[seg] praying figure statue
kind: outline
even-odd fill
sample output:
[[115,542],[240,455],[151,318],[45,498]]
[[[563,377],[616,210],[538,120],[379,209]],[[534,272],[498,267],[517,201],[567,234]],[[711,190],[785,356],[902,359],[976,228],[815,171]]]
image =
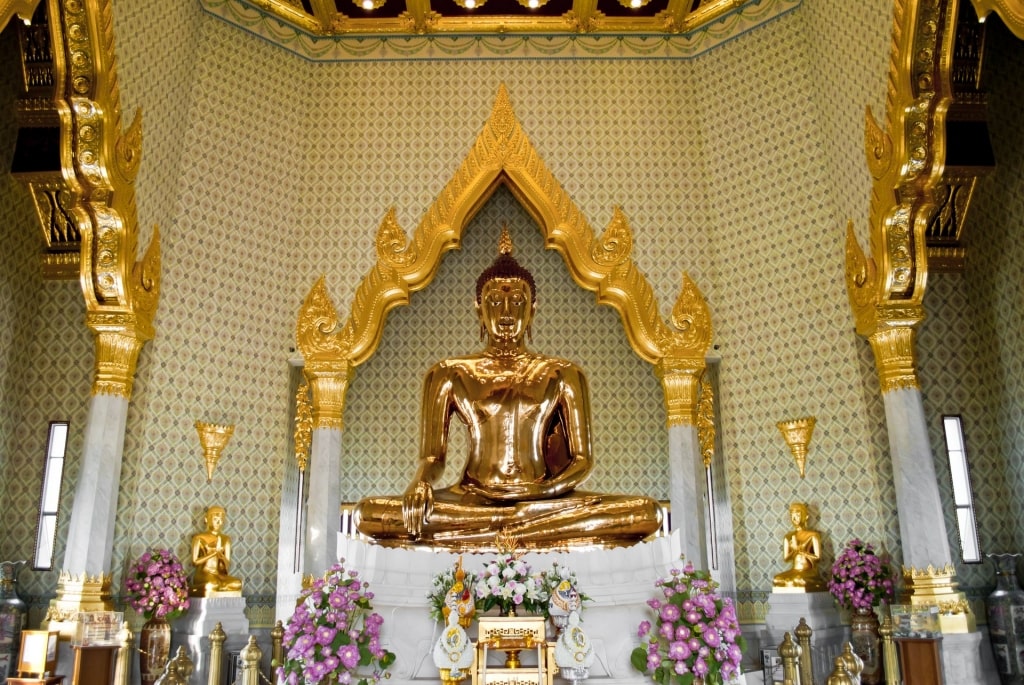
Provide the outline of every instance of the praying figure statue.
[[226,516],[225,508],[218,506],[210,506],[205,514],[206,531],[193,536],[191,545],[192,561],[195,567],[194,576],[189,588],[189,595],[197,597],[232,596],[241,596],[242,580],[228,574],[231,560],[231,538],[221,532]]
[[[477,278],[476,309],[486,346],[480,353],[439,361],[426,374],[421,407],[421,433],[418,470],[403,496],[368,497],[357,504],[355,515],[357,530],[389,546],[422,545],[454,549],[480,550],[496,548],[496,536],[512,539],[522,548],[545,549],[583,545],[610,547],[630,545],[659,530],[662,511],[657,501],[643,496],[601,494],[577,490],[592,470],[588,390],[584,373],[573,362],[532,352],[526,346],[536,305],[536,286],[532,275],[511,255],[512,245],[506,227],[499,245],[499,257]],[[468,457],[459,483],[447,488],[436,487],[446,467],[449,430],[454,416],[468,428]]]
[[818,572],[817,565],[821,555],[821,536],[819,532],[808,528],[808,506],[803,503],[797,502],[790,505],[789,512],[793,530],[785,536],[783,561],[791,563],[791,568],[774,576],[773,584],[775,591],[804,592],[826,591],[827,585]]

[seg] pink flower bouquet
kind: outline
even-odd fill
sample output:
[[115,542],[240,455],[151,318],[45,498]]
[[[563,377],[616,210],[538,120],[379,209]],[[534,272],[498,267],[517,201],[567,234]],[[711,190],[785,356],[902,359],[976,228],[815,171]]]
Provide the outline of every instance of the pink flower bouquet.
[[658,685],[692,685],[697,677],[707,685],[719,685],[739,674],[744,644],[732,600],[716,594],[717,585],[708,572],[695,570],[689,562],[684,569],[673,568],[669,576],[655,581],[664,598],[649,599],[648,603],[655,613],[654,624],[646,620],[639,625],[638,635],[646,644],[636,648],[631,655],[631,662],[635,669],[644,673],[650,672]]
[[131,566],[125,581],[130,606],[149,620],[157,618],[170,620],[180,615],[189,608],[188,587],[187,576],[182,565],[174,553],[167,549],[155,549],[146,552]]
[[845,547],[836,559],[831,570],[832,575],[828,585],[829,590],[842,607],[857,609],[870,608],[883,600],[891,600],[894,595],[894,574],[891,565],[879,557],[871,545],[858,539],[852,539]]
[[372,610],[373,593],[368,591],[368,585],[359,579],[357,571],[347,571],[340,562],[333,566],[300,595],[297,607],[285,626],[283,641],[285,656],[283,663],[275,663],[279,680],[288,685],[316,685],[334,673],[340,685],[355,683],[363,685],[380,680],[396,656],[380,646],[380,634],[383,618]]

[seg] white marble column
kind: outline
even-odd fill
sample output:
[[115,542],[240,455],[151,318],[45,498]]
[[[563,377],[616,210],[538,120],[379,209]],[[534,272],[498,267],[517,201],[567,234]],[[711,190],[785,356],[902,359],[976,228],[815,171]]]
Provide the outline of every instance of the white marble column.
[[904,565],[921,569],[931,565],[941,568],[952,562],[946,527],[920,390],[916,388],[893,389],[883,395],[893,468]]
[[342,430],[338,428],[328,428],[318,427],[313,430],[310,463],[308,473],[309,483],[306,516],[306,533],[304,545],[304,573],[320,575],[338,560],[338,536],[340,532],[340,471],[342,440]]
[[83,450],[72,508],[63,569],[73,575],[87,574],[91,576],[109,573],[112,550],[126,422],[129,401],[125,396],[100,394],[91,396],[86,422]]
[[705,514],[706,510],[704,469],[696,425],[691,424],[671,425],[668,430],[669,449],[670,498],[672,514],[672,528],[678,531],[682,553],[698,568],[708,568]]

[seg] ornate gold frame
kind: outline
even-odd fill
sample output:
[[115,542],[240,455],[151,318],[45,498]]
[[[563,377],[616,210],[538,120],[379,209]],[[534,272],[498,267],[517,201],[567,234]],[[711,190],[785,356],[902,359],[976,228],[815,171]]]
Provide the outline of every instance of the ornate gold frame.
[[[48,23],[51,68],[18,104],[22,128],[43,127],[59,121],[59,168],[45,176],[45,183],[35,174],[22,175],[39,206],[41,193],[59,197],[60,210],[68,223],[68,240],[60,245],[61,253],[43,257],[44,276],[59,278],[69,275],[67,267],[76,267],[86,304],[86,323],[94,333],[96,356],[92,393],[131,396],[138,355],[144,343],[155,335],[153,323],[159,297],[160,258],[159,233],[156,229],[142,260],[136,261],[139,235],[134,183],[141,159],[142,143],[141,113],[137,111],[131,124],[123,130],[114,45],[112,6],[110,0],[46,0],[45,11],[37,14]],[[21,2],[16,10],[0,6],[0,12],[9,19],[14,11],[26,12],[39,3]],[[48,211],[38,212],[44,234],[49,234]],[[24,74],[32,68],[23,57]],[[78,249],[77,260],[65,251]]]
[[347,321],[343,325],[327,291],[325,280],[322,276],[311,289],[300,310],[295,334],[313,392],[313,414],[316,427],[340,427],[346,386],[355,367],[367,360],[378,347],[387,311],[408,303],[410,293],[426,287],[436,274],[443,253],[459,247],[464,228],[500,185],[506,185],[540,227],[547,247],[561,253],[576,284],[597,294],[598,302],[617,309],[632,349],[644,360],[655,365],[665,389],[670,423],[696,423],[697,391],[712,333],[709,310],[695,283],[684,273],[682,290],[673,310],[671,326],[662,320],[653,290],[630,256],[634,239],[623,211],[616,207],[611,221],[600,237],[596,237],[582,213],[549,171],[524,132],[513,111],[506,87],[501,85],[490,116],[463,163],[422,218],[410,241],[399,225],[393,208],[386,213],[376,235],[377,262],[358,285]]
[[883,393],[904,388],[918,388],[914,343],[915,331],[926,315],[923,304],[928,272],[926,230],[941,200],[946,149],[945,120],[953,95],[951,73],[958,0],[931,2],[908,0],[895,2],[892,52],[890,56],[885,126],[879,124],[868,107],[865,116],[865,152],[874,183],[869,214],[870,256],[865,254],[855,236],[853,221],[848,224],[846,242],[846,274],[847,290],[858,333],[870,340],[874,351]]

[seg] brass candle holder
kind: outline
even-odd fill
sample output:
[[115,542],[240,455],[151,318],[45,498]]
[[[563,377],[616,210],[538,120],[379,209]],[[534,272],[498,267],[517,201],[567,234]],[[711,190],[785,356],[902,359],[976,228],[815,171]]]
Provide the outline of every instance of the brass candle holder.
[[791,451],[799,469],[801,478],[805,478],[805,468],[809,445],[816,421],[815,416],[778,422],[777,426]]
[[222,454],[224,448],[232,436],[234,429],[234,425],[222,425],[202,422],[197,420],[195,424],[198,433],[201,446],[203,450],[208,483],[212,481],[213,472]]

